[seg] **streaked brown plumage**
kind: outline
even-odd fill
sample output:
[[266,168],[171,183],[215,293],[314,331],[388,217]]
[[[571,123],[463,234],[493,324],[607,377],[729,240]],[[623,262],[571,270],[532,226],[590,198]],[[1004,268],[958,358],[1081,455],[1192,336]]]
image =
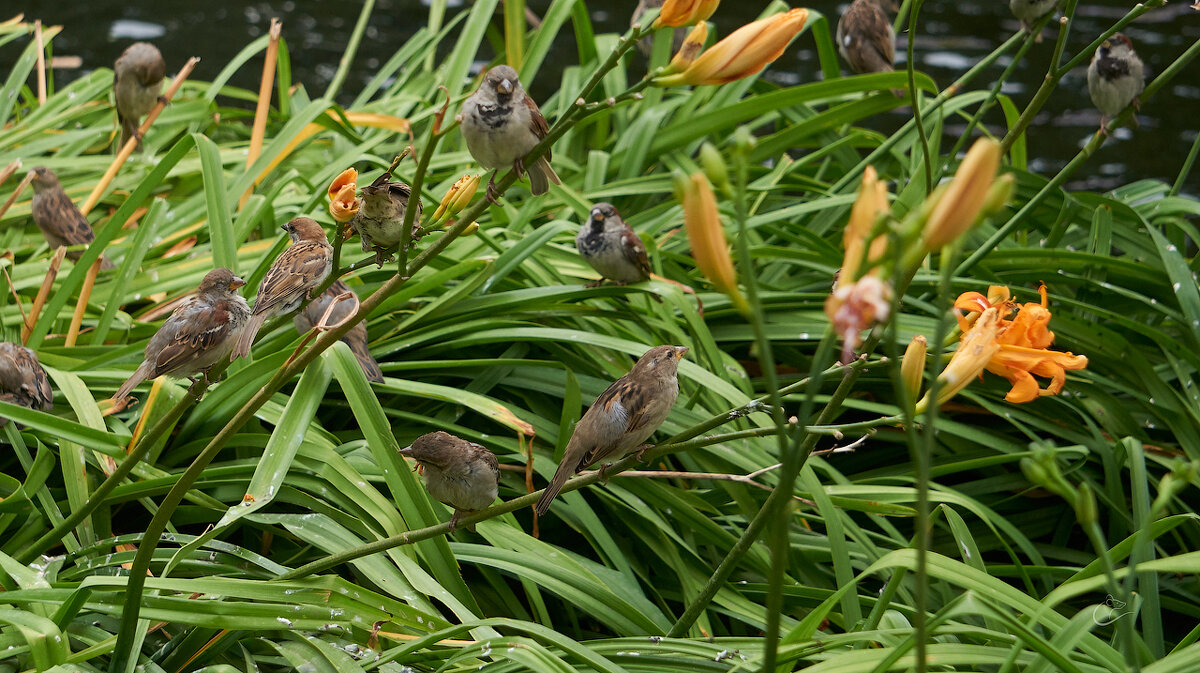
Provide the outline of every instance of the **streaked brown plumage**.
[[456,509],[449,523],[452,532],[455,528],[460,515],[489,507],[497,497],[500,472],[497,459],[493,453],[484,447],[442,431],[436,431],[417,438],[410,446],[400,450],[401,454],[415,459],[421,467],[427,490],[437,500]]
[[[165,63],[160,52],[154,45],[144,42],[138,42],[128,46],[114,64],[114,92],[119,123],[122,132],[121,139],[122,147],[130,137],[137,137],[141,119],[150,112],[161,97],[162,85],[165,74]],[[137,150],[142,150],[141,138],[138,137]]]
[[[411,187],[403,182],[392,181],[390,173],[385,172],[371,184],[362,189],[361,207],[349,224],[360,237],[363,252],[374,252],[378,266],[394,258],[387,252],[398,246],[402,238],[403,223],[411,194]],[[417,210],[414,214],[412,238],[416,240],[421,230],[418,224],[423,210],[419,197],[416,201]]]
[[[365,321],[358,323],[342,337],[341,341],[345,342],[354,354],[367,379],[373,382],[382,383],[384,379],[378,364],[371,354],[368,345],[368,334]],[[294,316],[293,321],[296,328],[302,335],[319,323],[335,297],[347,292],[357,297],[355,293],[339,279],[324,293],[312,301],[305,309]],[[356,302],[343,300],[337,303],[329,314],[328,323],[338,323],[347,318]]]
[[[894,68],[895,46],[896,39],[894,30],[888,18],[886,8],[892,6],[891,0],[855,0],[840,17],[836,31],[836,37],[839,53],[854,73],[869,73],[892,72]],[[894,95],[903,96],[904,90],[893,90]]]
[[587,220],[582,224],[576,238],[576,247],[582,258],[606,279],[621,284],[642,282],[650,279],[651,268],[645,247],[642,241],[611,204],[602,202],[594,205]]
[[310,218],[297,217],[281,227],[291,237],[292,245],[277,257],[260,284],[251,315],[232,351],[232,359],[246,356],[264,322],[271,318],[288,314],[298,309],[311,292],[327,277],[331,270],[333,251],[320,224]]
[[[33,351],[17,343],[0,342],[0,400],[40,411],[50,411],[53,407],[53,392],[46,373]],[[0,416],[0,427],[7,423],[9,419]]]
[[[32,184],[34,192],[32,200],[32,217],[52,250],[60,246],[72,247],[90,244],[95,238],[94,231],[86,218],[66,194],[55,173],[48,168],[40,166],[33,168],[30,172],[33,176]],[[77,261],[84,252],[83,247],[67,251],[67,258]],[[101,255],[101,269],[112,269],[114,264]]]
[[576,425],[557,470],[535,507],[539,515],[545,513],[570,476],[602,460],[618,460],[632,450],[646,448],[641,446],[666,419],[678,395],[677,366],[688,348],[665,345],[651,348],[639,359],[630,372],[616,381],[598,397]]

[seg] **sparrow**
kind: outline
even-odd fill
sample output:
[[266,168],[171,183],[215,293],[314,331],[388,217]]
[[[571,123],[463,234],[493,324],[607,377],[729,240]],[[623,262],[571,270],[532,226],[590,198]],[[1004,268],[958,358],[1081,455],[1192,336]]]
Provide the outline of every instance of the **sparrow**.
[[154,45],[144,42],[138,42],[128,46],[114,64],[114,80],[113,84],[119,123],[122,132],[121,147],[131,137],[138,137],[137,150],[143,149],[138,129],[142,117],[148,114],[160,99],[165,71],[165,64],[161,54]]
[[602,280],[590,285],[599,285],[605,278],[621,285],[649,280],[651,269],[646,250],[642,241],[610,203],[598,203],[591,209],[589,218],[581,226],[575,242],[580,256],[602,276]]
[[[895,33],[889,20],[886,9],[894,6],[890,0],[854,0],[839,20],[836,30],[837,47],[841,56],[855,73],[871,73],[890,72],[894,71]],[[894,95],[903,96],[904,90],[893,90]]]
[[[55,173],[48,168],[39,166],[30,171],[34,193],[32,199],[32,217],[52,250],[62,245],[67,247],[90,244],[95,238],[94,232],[86,218],[66,194]],[[82,248],[67,251],[67,257],[77,261],[83,253]],[[102,255],[101,259],[101,269],[111,269],[115,266]]]
[[402,455],[414,458],[421,469],[426,487],[432,497],[456,510],[448,524],[453,533],[460,515],[489,507],[497,497],[500,472],[497,459],[493,453],[481,445],[469,442],[443,431],[436,431],[417,438],[411,445],[400,450]]
[[229,354],[235,341],[242,331],[250,315],[250,310],[245,300],[237,292],[246,282],[227,268],[221,267],[208,272],[201,282],[196,293],[177,306],[144,348],[144,361],[112,397],[114,402],[122,403],[139,383],[165,375],[195,381],[193,375],[202,374],[207,383],[208,370]]
[[[357,296],[346,284],[339,279],[324,293],[312,301],[305,309],[294,316],[293,321],[298,332],[305,334],[321,321],[335,297],[345,293]],[[358,361],[367,379],[373,382],[382,383],[384,379],[378,364],[371,354],[368,347],[368,333],[364,322],[359,322],[340,339],[348,345]],[[356,303],[344,300],[335,304],[326,322],[330,324],[338,323],[350,316],[351,309]]]
[[[1022,29],[1031,32],[1036,21],[1052,11],[1056,7],[1058,0],[1009,0],[1009,7],[1014,16],[1020,20]],[[1034,41],[1041,41],[1040,33]]]
[[496,170],[489,181],[487,189],[488,200],[496,203],[498,196],[494,178],[500,169],[512,166],[518,177],[528,171],[532,194],[536,196],[547,193],[550,183],[562,184],[549,162],[551,157],[549,149],[526,170],[523,159],[549,132],[548,124],[536,104],[525,92],[514,69],[505,64],[489,69],[477,91],[464,101],[460,115],[461,129],[468,151],[483,167]]
[[233,347],[231,360],[246,356],[264,322],[269,319],[290,313],[298,309],[305,299],[331,272],[333,251],[320,224],[311,218],[297,217],[281,227],[290,237],[292,245],[277,257],[261,282],[251,315]]
[[[1136,108],[1140,103],[1138,97],[1145,87],[1143,61],[1137,55],[1129,38],[1121,33],[1115,33],[1098,47],[1088,68],[1088,89],[1093,102],[1102,114],[1100,125],[1102,133],[1106,133],[1108,118],[1118,115],[1132,103]],[[1137,127],[1137,120],[1135,115],[1131,121]]]
[[[0,342],[0,400],[36,410],[49,411],[53,408],[53,392],[46,373],[33,351],[19,344],[8,342]],[[7,418],[0,417],[0,428],[8,422]]]
[[607,458],[617,460],[636,448],[639,455],[651,445],[642,445],[666,419],[678,395],[677,369],[679,361],[689,349],[679,346],[664,345],[651,348],[639,359],[630,372],[613,383],[595,401],[576,425],[557,470],[535,507],[537,514],[544,515],[570,475]]
[[[348,223],[360,237],[363,252],[375,252],[377,264],[382,267],[383,262],[394,259],[387,251],[398,246],[401,240],[404,220],[411,193],[410,186],[402,182],[391,181],[391,173],[385,172],[370,185],[363,188],[360,211]],[[416,223],[421,218],[422,208],[419,197],[416,204],[412,237],[416,239],[421,228]]]
[[[630,27],[640,24],[645,13],[651,9],[661,8],[666,0],[639,0],[631,16]],[[677,28],[672,31],[672,54],[677,53],[683,44],[689,31],[685,28]],[[652,54],[654,39],[654,35],[649,35],[638,41],[638,48],[644,57],[649,59]]]

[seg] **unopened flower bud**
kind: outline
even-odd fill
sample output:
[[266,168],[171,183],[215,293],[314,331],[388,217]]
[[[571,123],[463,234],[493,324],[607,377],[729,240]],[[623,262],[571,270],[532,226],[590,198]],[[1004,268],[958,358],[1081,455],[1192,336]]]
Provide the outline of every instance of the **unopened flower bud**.
[[920,391],[922,379],[922,374],[925,368],[927,352],[927,339],[922,335],[916,335],[911,341],[904,354],[901,366],[901,380],[908,393],[910,400],[915,400]]
[[710,182],[718,189],[724,191],[728,189],[729,184],[727,171],[724,159],[719,151],[710,142],[704,142],[701,147],[699,153],[699,160]]
[[979,217],[995,179],[1002,153],[1001,145],[993,139],[981,138],[971,148],[928,219],[922,236],[925,243],[925,249],[930,251],[937,250],[956,239],[970,228]]

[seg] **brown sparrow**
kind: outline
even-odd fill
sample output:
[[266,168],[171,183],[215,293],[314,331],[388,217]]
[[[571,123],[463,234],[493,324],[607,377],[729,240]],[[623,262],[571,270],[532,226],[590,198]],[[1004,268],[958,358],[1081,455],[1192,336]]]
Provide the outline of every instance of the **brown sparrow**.
[[[1131,104],[1139,106],[1138,97],[1144,89],[1144,68],[1142,60],[1137,55],[1129,38],[1121,33],[1116,33],[1102,43],[1096,51],[1087,71],[1089,92],[1093,102],[1102,114],[1100,125],[1102,132],[1106,132],[1107,123],[1110,118],[1119,114]],[[1138,126],[1136,115],[1131,118],[1134,126]]]
[[[1036,21],[1052,11],[1056,6],[1059,0],[1010,0],[1009,7],[1014,16],[1020,20],[1022,29],[1031,32]],[[1035,41],[1041,41],[1040,33]]]
[[[411,187],[403,182],[391,181],[392,174],[385,172],[370,185],[362,188],[361,207],[349,224],[360,237],[363,252],[375,252],[377,264],[381,267],[384,261],[390,261],[394,258],[387,252],[397,247],[401,240],[404,220],[411,193]],[[420,227],[416,223],[420,220],[422,209],[419,197],[416,201],[417,210],[414,215],[413,238],[417,238]]]
[[461,129],[468,151],[483,167],[496,170],[489,181],[487,191],[488,198],[494,203],[498,197],[495,185],[495,177],[499,170],[511,166],[518,176],[528,172],[533,196],[544,194],[549,190],[549,183],[562,184],[550,164],[550,151],[545,152],[531,167],[524,166],[524,158],[549,132],[548,124],[536,104],[525,92],[514,69],[506,65],[500,65],[488,70],[478,90],[464,101],[460,115]]
[[[32,218],[52,250],[60,246],[76,246],[90,244],[95,238],[94,231],[85,217],[66,194],[55,173],[48,168],[38,166],[29,171],[33,176]],[[83,253],[82,249],[68,250],[67,257],[77,261]],[[101,256],[101,268],[106,269],[114,268],[113,263]]]
[[[0,342],[0,400],[36,410],[49,411],[53,408],[53,392],[46,373],[33,351],[19,344],[8,342]],[[9,422],[7,418],[0,417],[0,427]]]
[[161,54],[154,45],[144,42],[138,42],[129,46],[114,63],[114,90],[119,123],[122,131],[121,146],[131,137],[138,137],[137,150],[142,149],[138,128],[142,117],[148,114],[161,97],[162,83],[165,73],[165,64]]
[[401,454],[416,459],[421,469],[426,487],[432,497],[456,510],[449,523],[451,532],[455,530],[459,518],[462,514],[489,507],[497,497],[500,472],[497,459],[493,453],[481,445],[472,443],[442,431],[436,431],[417,438],[411,445],[400,450]]
[[651,269],[646,250],[642,241],[611,204],[601,202],[592,207],[588,220],[582,224],[575,241],[578,252],[602,277],[620,284],[634,283],[649,280]]
[[666,419],[678,395],[677,369],[679,361],[687,351],[687,347],[665,345],[651,348],[637,362],[629,373],[616,381],[598,397],[576,425],[557,470],[535,507],[539,515],[544,514],[571,474],[576,473],[602,460],[620,458],[635,449],[640,453],[651,446],[643,444]]
[[[384,379],[378,364],[371,354],[368,347],[368,333],[364,322],[358,323],[340,339],[348,345],[358,361],[367,379],[373,382],[382,383]],[[333,299],[344,293],[356,294],[339,279],[324,293],[315,299],[303,310],[293,317],[295,328],[302,334],[306,333],[320,322]],[[354,302],[344,300],[335,304],[327,320],[329,324],[339,323],[350,315]]]
[[201,282],[196,294],[178,305],[145,347],[143,362],[128,380],[117,390],[112,399],[118,403],[124,401],[139,383],[165,375],[192,380],[194,375],[202,374],[207,382],[208,370],[228,354],[251,314],[246,302],[237,292],[246,282],[226,268],[217,268],[207,273]]
[[[893,6],[891,0],[854,0],[839,20],[836,30],[836,37],[839,53],[854,73],[871,73],[890,72],[894,71],[895,33],[889,20],[886,9]],[[904,90],[893,90],[894,95],[903,96]]]
[[233,349],[231,360],[246,356],[264,322],[269,319],[290,313],[298,309],[310,292],[323,282],[332,270],[333,251],[320,224],[308,217],[297,217],[281,227],[291,237],[292,245],[277,257],[261,282],[252,312]]

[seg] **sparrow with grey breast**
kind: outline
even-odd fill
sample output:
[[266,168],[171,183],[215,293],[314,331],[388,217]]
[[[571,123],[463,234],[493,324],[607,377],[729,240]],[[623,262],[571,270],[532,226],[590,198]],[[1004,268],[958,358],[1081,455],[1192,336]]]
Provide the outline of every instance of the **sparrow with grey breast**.
[[[1110,118],[1118,115],[1132,104],[1136,107],[1140,104],[1138,98],[1145,86],[1144,64],[1136,53],[1129,38],[1121,33],[1116,33],[1102,43],[1097,49],[1087,71],[1088,87],[1091,99],[1102,114],[1100,126],[1101,133],[1107,133],[1107,124]],[[1138,123],[1135,115],[1130,118],[1135,128]]]
[[135,372],[113,395],[113,401],[121,405],[139,383],[165,375],[193,380],[196,374],[201,374],[208,382],[208,371],[229,353],[250,316],[250,310],[246,302],[237,292],[246,282],[226,268],[218,268],[206,273],[196,293],[177,306],[144,348],[144,360]]
[[668,345],[651,348],[637,362],[631,371],[608,387],[595,401],[576,425],[556,471],[535,507],[539,516],[545,513],[570,476],[602,460],[616,460],[637,449],[639,455],[650,446],[643,444],[666,419],[678,395],[677,367],[688,348]]
[[529,176],[532,194],[536,196],[547,193],[550,183],[562,184],[550,164],[551,154],[549,149],[530,166],[524,166],[524,158],[549,132],[548,124],[537,106],[524,90],[514,69],[505,64],[489,69],[477,90],[464,101],[460,115],[461,129],[468,151],[484,168],[495,169],[488,184],[487,198],[495,204],[499,196],[495,183],[495,177],[499,170],[511,166],[519,178],[526,172]]
[[[319,324],[335,298],[346,293],[357,296],[346,284],[339,279],[331,285],[327,291],[309,303],[307,307],[293,317],[295,328],[303,335]],[[365,320],[354,325],[340,340],[347,344],[358,361],[364,374],[369,381],[381,383],[385,380],[378,364],[371,354],[368,345],[368,335]],[[343,300],[334,304],[325,324],[337,324],[349,317],[351,311],[357,302]]]
[[649,280],[651,269],[646,250],[642,241],[611,204],[602,202],[594,205],[588,219],[582,224],[575,241],[577,249],[583,259],[602,276],[602,280],[590,285],[599,285],[605,278],[621,285]]
[[[896,37],[886,10],[894,7],[892,0],[855,0],[840,17],[836,30],[836,37],[839,53],[854,73],[893,72]],[[904,90],[892,90],[893,94],[901,97],[905,95]]]
[[[0,400],[39,411],[50,411],[53,407],[53,392],[46,373],[33,351],[17,343],[0,342]],[[8,422],[8,418],[0,417],[0,428]]]
[[132,137],[137,137],[137,150],[142,150],[141,138],[138,132],[142,117],[148,114],[162,98],[161,93],[165,70],[165,64],[161,54],[153,44],[138,41],[125,49],[114,65],[114,90],[119,123],[122,132],[121,147]]
[[320,224],[310,218],[297,217],[281,227],[291,238],[291,246],[277,257],[261,282],[251,315],[233,348],[232,359],[246,356],[263,324],[269,319],[288,314],[298,309],[312,290],[322,283],[332,270],[333,251]]
[[420,467],[426,487],[432,497],[456,510],[449,523],[451,532],[455,530],[459,518],[463,514],[489,507],[497,497],[500,472],[498,462],[494,454],[483,446],[462,439],[443,431],[436,431],[417,438],[411,445],[400,450],[401,454],[415,459]]
[[[90,244],[95,238],[94,231],[84,215],[67,195],[54,172],[48,168],[39,166],[31,169],[33,191],[32,204],[32,217],[52,250],[60,246],[71,247]],[[81,248],[67,251],[67,257],[76,262],[84,252]],[[110,261],[101,255],[101,269],[115,268]]]
[[[391,180],[391,173],[385,172],[370,185],[362,188],[361,207],[349,224],[360,237],[363,252],[375,252],[377,264],[382,267],[383,262],[394,259],[388,252],[400,245],[406,211],[411,197],[411,187],[405,183]],[[414,241],[419,237],[420,227],[418,223],[422,212],[421,200],[417,197],[411,236]]]

